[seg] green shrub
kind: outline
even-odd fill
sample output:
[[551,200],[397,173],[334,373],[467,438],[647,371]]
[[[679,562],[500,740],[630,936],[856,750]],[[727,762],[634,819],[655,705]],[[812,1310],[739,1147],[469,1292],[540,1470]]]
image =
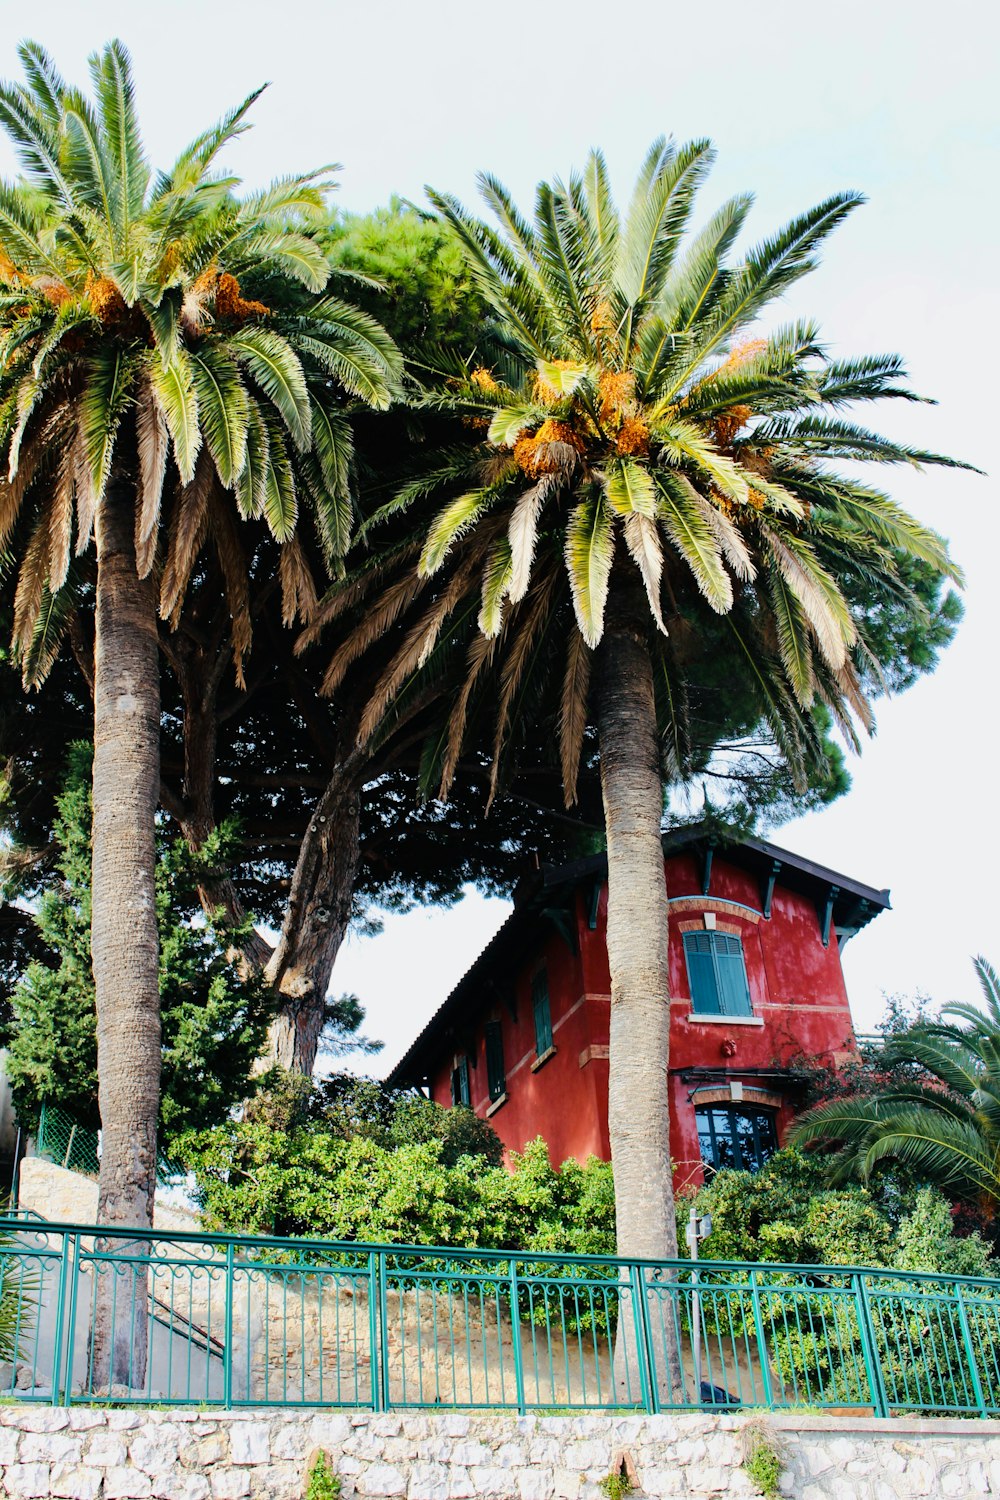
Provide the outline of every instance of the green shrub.
[[743,1456],[742,1466],[750,1479],[762,1494],[772,1500],[780,1494],[780,1483],[784,1468],[783,1457],[776,1437],[766,1422],[755,1419],[744,1426],[741,1433]]
[[342,1488],[340,1478],[332,1471],[327,1454],[319,1449],[309,1468],[307,1476],[307,1483],[303,1500],[339,1500]]
[[[470,1129],[462,1111],[446,1111],[424,1102],[422,1110],[405,1107],[387,1124],[350,1136],[333,1132],[344,1125],[344,1115],[332,1121],[309,1119],[290,1125],[268,1113],[183,1137],[176,1154],[193,1172],[208,1222],[224,1230],[390,1243],[425,1243],[467,1248],[608,1254],[614,1253],[614,1207],[610,1165],[596,1160],[553,1168],[543,1141],[533,1142],[505,1168],[484,1151],[453,1156],[458,1138],[489,1147],[479,1128]],[[440,1116],[457,1115],[455,1132],[440,1127]]]
[[622,1500],[633,1492],[633,1483],[623,1465],[617,1473],[613,1471],[597,1482],[597,1486],[609,1500]]
[[996,1276],[1000,1268],[990,1257],[991,1248],[979,1234],[960,1235],[949,1203],[937,1189],[925,1187],[898,1195],[892,1186],[872,1190],[854,1185],[838,1189],[827,1188],[822,1161],[790,1147],[779,1151],[756,1173],[723,1170],[693,1198],[698,1212],[712,1215],[712,1233],[703,1243],[700,1253],[706,1259],[866,1266],[912,1271],[937,1271],[949,1275]]
[[[274,1005],[274,991],[260,978],[240,975],[229,954],[244,930],[222,921],[203,922],[196,888],[199,866],[220,856],[227,834],[217,830],[198,856],[191,855],[182,841],[157,830],[156,901],[160,947],[159,984],[162,1030],[162,1065],[159,1122],[161,1145],[185,1129],[206,1127],[225,1119],[234,1104],[252,1091],[251,1071],[265,1040]],[[90,945],[91,897],[91,745],[71,745],[53,829],[53,862],[44,868],[33,918],[45,957],[29,964],[11,997],[13,1019],[5,1066],[19,1120],[27,1128],[36,1128],[42,1103],[55,1102],[85,1128],[99,1124],[97,1089],[97,1027]]]

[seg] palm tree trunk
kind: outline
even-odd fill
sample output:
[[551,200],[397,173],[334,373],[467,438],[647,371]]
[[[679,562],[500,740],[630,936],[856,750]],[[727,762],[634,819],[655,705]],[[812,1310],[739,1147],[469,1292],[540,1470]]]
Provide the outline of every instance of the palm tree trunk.
[[[112,484],[100,505],[96,526],[97,560],[93,798],[92,957],[96,991],[99,1092],[102,1133],[98,1217],[101,1224],[147,1226],[152,1224],[160,1070],[160,1032],[154,826],[159,786],[159,673],[155,598],[151,581],[138,579],[134,555],[132,495],[121,485]],[[102,1272],[93,1333],[95,1378],[99,1384],[140,1386],[145,1378],[148,1323],[145,1273]],[[128,1254],[129,1240],[113,1241],[116,1252]]]
[[[661,836],[662,790],[651,660],[639,611],[629,609],[627,600],[613,595],[600,654],[598,722],[602,789],[606,827],[609,885],[607,939],[611,981],[609,1084],[609,1131],[614,1180],[618,1255],[625,1258],[674,1259],[677,1251],[670,1145],[668,1078],[670,1007],[668,963],[668,909]],[[626,1359],[633,1394],[637,1385],[636,1355],[620,1332],[618,1364]],[[678,1384],[677,1350],[672,1343],[663,1351],[669,1385]],[[671,1309],[665,1305],[663,1322],[672,1325]],[[653,1326],[662,1327],[655,1304]]]

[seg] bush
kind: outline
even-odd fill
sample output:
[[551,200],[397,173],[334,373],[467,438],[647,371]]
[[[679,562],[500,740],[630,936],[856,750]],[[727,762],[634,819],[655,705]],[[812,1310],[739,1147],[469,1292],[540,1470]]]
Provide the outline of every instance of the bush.
[[939,1271],[943,1274],[995,1276],[1000,1268],[991,1258],[991,1246],[977,1233],[960,1235],[949,1203],[937,1189],[926,1187],[901,1193],[890,1180],[870,1190],[863,1187],[827,1188],[822,1160],[784,1147],[755,1174],[724,1170],[693,1199],[699,1213],[711,1213],[713,1229],[699,1253],[707,1259],[867,1266],[912,1271]]
[[480,1157],[495,1166],[503,1160],[503,1145],[492,1127],[466,1107],[446,1109],[423,1097],[404,1090],[393,1090],[378,1081],[339,1075],[319,1083],[309,1103],[308,1116],[331,1134],[345,1139],[368,1138],[387,1148],[440,1140],[444,1164],[452,1166],[463,1156]]
[[[350,1110],[334,1110],[331,1119],[301,1118],[289,1128],[286,1117],[268,1118],[268,1098],[255,1117],[183,1137],[175,1151],[195,1175],[198,1194],[210,1225],[229,1231],[393,1243],[417,1243],[503,1250],[612,1254],[615,1246],[611,1165],[594,1159],[553,1169],[543,1140],[532,1142],[521,1156],[512,1156],[509,1170],[499,1163],[495,1133],[466,1111],[449,1111],[427,1101],[405,1098],[386,1108],[356,1110],[360,1093],[354,1092]],[[453,1154],[462,1138],[478,1153]],[[354,1134],[347,1134],[347,1119],[355,1120]]]

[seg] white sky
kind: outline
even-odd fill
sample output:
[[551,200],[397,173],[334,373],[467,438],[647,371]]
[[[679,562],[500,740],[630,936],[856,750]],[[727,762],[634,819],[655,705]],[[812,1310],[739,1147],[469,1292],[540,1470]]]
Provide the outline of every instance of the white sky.
[[[706,211],[737,189],[757,192],[750,233],[760,237],[834,190],[860,188],[871,200],[828,245],[824,266],[788,300],[787,315],[814,314],[836,352],[901,351],[917,388],[940,404],[891,411],[881,425],[893,434],[995,469],[998,251],[996,69],[1000,29],[994,4],[843,0],[833,7],[774,0],[691,6],[633,0],[498,6],[392,0],[351,5],[245,0],[243,4],[51,0],[37,11],[8,2],[1,7],[0,77],[17,77],[16,39],[30,34],[51,49],[64,74],[83,82],[86,54],[113,34],[132,50],[146,141],[155,164],[164,165],[190,137],[264,79],[274,81],[229,162],[253,185],[284,172],[340,161],[343,206],[365,211],[396,192],[420,201],[425,181],[472,201],[477,169],[494,170],[527,208],[537,179],[580,165],[591,144],[603,145],[623,199],[648,142],[659,132],[713,137],[720,161],[702,196]],[[853,767],[854,789],[834,807],[781,828],[774,841],[892,892],[893,908],[848,946],[844,966],[859,1026],[875,1024],[882,991],[927,991],[940,1001],[977,993],[968,955],[982,950],[997,961],[997,797],[992,784],[1000,720],[995,651],[1000,634],[999,528],[995,479],[934,470],[891,477],[894,496],[947,535],[967,575],[966,620],[935,676],[879,710],[879,735]],[[388,1043],[379,1067],[391,1064],[501,922],[506,906],[471,895],[455,909],[388,919],[383,937],[349,942],[336,969],[334,988],[358,992],[369,1008],[369,1029]],[[0,146],[0,171],[13,166]]]

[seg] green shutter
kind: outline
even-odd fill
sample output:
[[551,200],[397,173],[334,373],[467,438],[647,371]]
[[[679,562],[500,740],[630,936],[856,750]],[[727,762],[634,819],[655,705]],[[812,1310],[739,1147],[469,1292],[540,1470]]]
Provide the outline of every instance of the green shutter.
[[711,935],[716,938],[715,951],[720,999],[720,1010],[722,1014],[734,1016],[745,1016],[753,1014],[741,943],[738,937],[715,933]]
[[737,936],[712,931],[684,933],[683,941],[691,994],[692,1010],[697,1013],[737,1016],[752,1015],[752,1008],[741,942]]
[[539,1058],[552,1047],[552,1035],[550,1005],[546,971],[544,969],[534,976],[532,984],[532,995],[536,1044],[536,1054]]
[[506,1088],[501,1027],[499,1021],[488,1022],[485,1028],[486,1056],[489,1097],[493,1103],[504,1094]]
[[721,1006],[711,941],[714,934],[707,932],[686,933],[683,940],[690,987],[692,1008],[694,1012],[706,1014],[720,1014]]

